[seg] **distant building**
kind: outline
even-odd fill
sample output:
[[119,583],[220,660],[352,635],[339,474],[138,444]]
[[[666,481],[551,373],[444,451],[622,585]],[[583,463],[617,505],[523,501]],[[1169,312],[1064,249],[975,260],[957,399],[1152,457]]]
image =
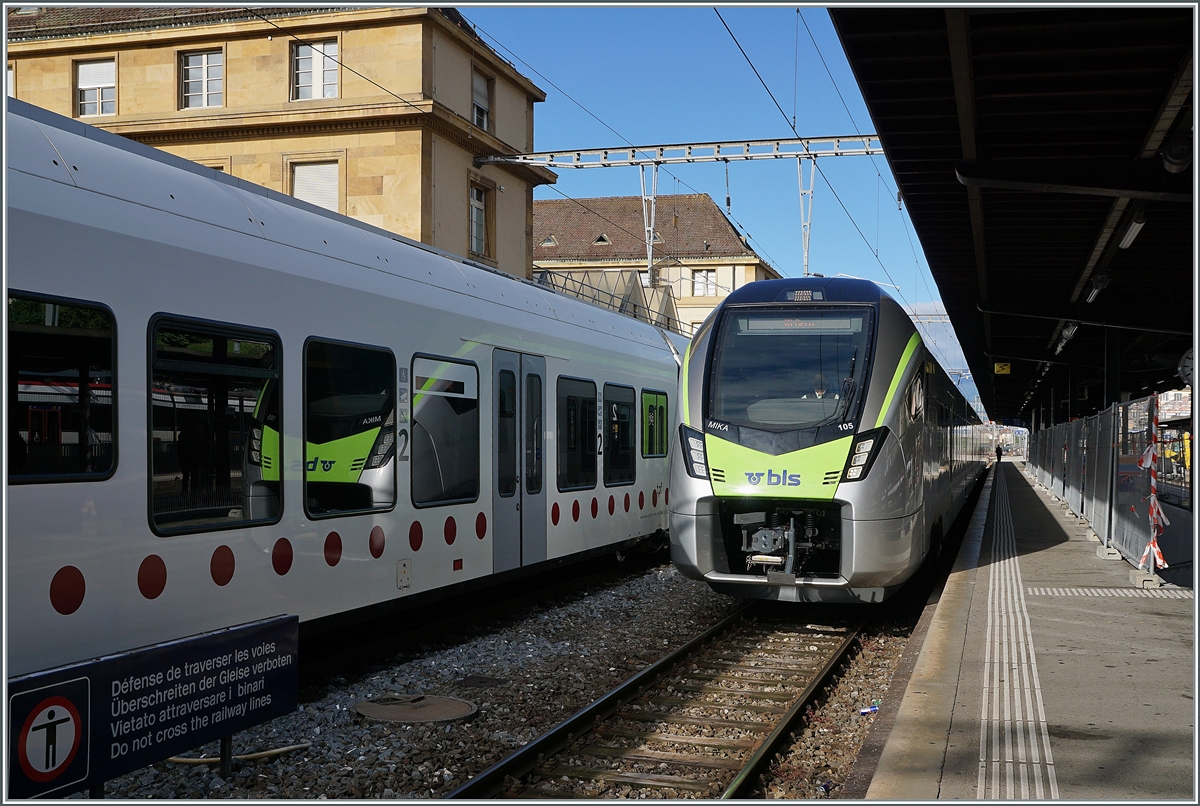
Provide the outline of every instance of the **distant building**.
[[534,107],[546,94],[487,46],[455,9],[396,7],[358,8],[94,7],[7,6],[7,94],[515,275],[528,278],[532,259],[533,187],[556,180],[544,167],[472,165],[476,157],[532,151],[534,139]]
[[641,196],[534,201],[534,274],[544,271],[566,278],[574,278],[587,285],[636,297],[642,295],[651,309],[663,315],[671,314],[683,323],[683,331],[689,335],[730,292],[752,281],[779,278],[780,274],[750,248],[710,196],[703,194],[657,196],[653,250],[653,272],[648,270]]
[[1159,415],[1160,421],[1177,420],[1192,416],[1191,386],[1182,389],[1163,392],[1158,395]]

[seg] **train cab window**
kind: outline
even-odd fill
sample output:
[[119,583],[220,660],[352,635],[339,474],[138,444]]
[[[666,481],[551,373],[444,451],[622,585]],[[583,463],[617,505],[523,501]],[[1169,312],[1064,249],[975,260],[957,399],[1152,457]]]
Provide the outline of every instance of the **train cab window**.
[[605,384],[604,389],[605,430],[604,453],[604,482],[607,487],[633,484],[636,476],[635,457],[635,390],[628,387]]
[[10,484],[104,479],[112,474],[115,464],[114,369],[115,337],[112,313],[98,305],[73,301],[38,299],[12,293],[8,297],[8,354],[7,375],[8,397],[8,480]]
[[531,374],[526,376],[525,413],[525,490],[527,494],[536,494],[542,492],[543,482],[543,425],[544,421],[542,391],[542,377]]
[[305,509],[311,518],[391,509],[396,499],[395,467],[396,443],[395,421],[396,369],[394,355],[387,349],[311,339],[305,345],[304,471]]
[[557,403],[558,489],[562,491],[595,488],[597,475],[597,404],[596,387],[593,382],[564,378],[559,378],[558,383]]
[[207,530],[278,521],[281,514],[280,470],[282,461],[279,389],[281,364],[279,342],[275,334],[214,323],[157,318],[150,323],[151,370],[149,403],[151,469],[150,492],[151,525],[156,533],[163,534]]
[[668,401],[666,393],[643,390],[642,395],[642,454],[643,458],[666,457],[668,450],[668,425],[666,412]]
[[906,396],[906,410],[910,421],[915,421],[919,419],[923,412],[924,406],[924,393],[923,378],[921,374],[918,374],[909,385]]
[[413,384],[412,415],[412,495],[415,506],[426,506],[474,501],[478,499],[480,486],[480,446],[478,369],[475,365],[428,357],[414,357],[412,367]]

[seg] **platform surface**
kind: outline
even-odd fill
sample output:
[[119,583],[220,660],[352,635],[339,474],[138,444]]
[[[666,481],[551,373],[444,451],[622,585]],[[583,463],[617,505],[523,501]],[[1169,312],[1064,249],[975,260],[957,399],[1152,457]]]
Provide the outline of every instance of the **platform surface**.
[[885,800],[991,799],[1172,800],[1195,802],[1194,599],[1189,588],[1135,588],[1127,561],[1101,559],[1087,528],[1022,473],[1022,463],[1004,460],[987,480],[936,611],[866,797]]

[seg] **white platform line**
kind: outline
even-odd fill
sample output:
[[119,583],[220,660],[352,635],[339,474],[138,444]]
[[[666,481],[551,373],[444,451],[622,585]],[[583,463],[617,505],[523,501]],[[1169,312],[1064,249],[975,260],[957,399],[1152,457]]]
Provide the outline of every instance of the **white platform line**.
[[[1034,645],[1015,544],[1015,535],[1004,476],[997,472],[993,486],[996,502],[993,518],[993,534],[985,641],[977,797],[981,799],[1058,799],[1059,795],[1036,662]],[[1086,593],[1068,594],[1064,588],[1032,589],[1055,595],[1090,595]]]

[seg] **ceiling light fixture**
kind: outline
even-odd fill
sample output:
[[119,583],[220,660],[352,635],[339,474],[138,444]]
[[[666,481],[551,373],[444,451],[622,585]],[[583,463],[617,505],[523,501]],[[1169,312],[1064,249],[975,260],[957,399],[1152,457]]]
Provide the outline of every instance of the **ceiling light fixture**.
[[1105,289],[1110,284],[1110,278],[1105,272],[1099,272],[1091,277],[1091,287],[1086,298],[1087,303],[1093,302],[1101,291]]
[[1139,210],[1134,216],[1127,228],[1118,246],[1121,249],[1127,249],[1133,242],[1145,224],[1145,215],[1143,211]]

